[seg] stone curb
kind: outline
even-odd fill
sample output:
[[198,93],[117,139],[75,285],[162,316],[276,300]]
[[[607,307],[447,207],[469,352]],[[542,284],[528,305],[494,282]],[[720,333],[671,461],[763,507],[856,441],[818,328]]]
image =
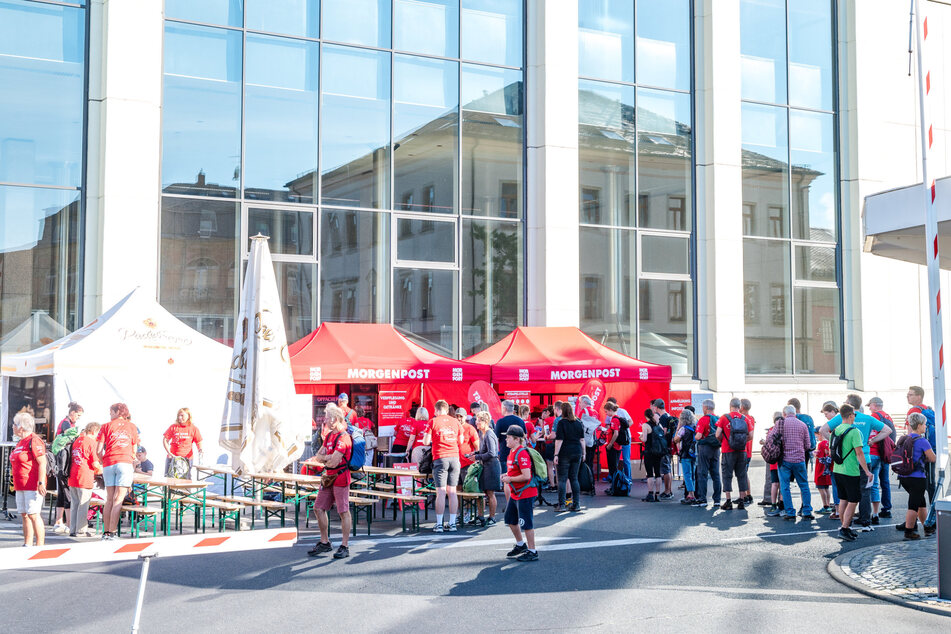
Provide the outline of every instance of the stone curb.
[[[951,602],[947,608],[935,606],[919,602],[903,599],[892,593],[875,589],[854,579],[843,570],[843,565],[858,552],[865,549],[856,549],[835,558],[828,563],[827,570],[833,579],[865,595],[881,600],[886,601],[905,607],[943,616],[951,616]],[[866,549],[878,548],[878,546],[871,546]]]

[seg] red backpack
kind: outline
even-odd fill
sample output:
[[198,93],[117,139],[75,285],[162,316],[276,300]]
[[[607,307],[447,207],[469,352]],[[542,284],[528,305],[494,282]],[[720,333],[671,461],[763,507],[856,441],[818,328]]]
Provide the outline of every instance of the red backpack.
[[914,471],[918,470],[919,466],[914,460],[914,447],[916,438],[912,438],[909,434],[900,438],[897,444],[897,448],[891,457],[889,463],[893,471],[900,477],[909,477]]

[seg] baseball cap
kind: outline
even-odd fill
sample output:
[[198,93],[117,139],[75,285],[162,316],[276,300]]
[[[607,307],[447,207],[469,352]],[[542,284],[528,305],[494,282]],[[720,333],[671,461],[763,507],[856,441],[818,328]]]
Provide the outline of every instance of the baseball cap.
[[505,434],[517,438],[524,438],[525,434],[524,430],[518,425],[512,425],[506,430]]
[[337,400],[343,400],[348,401],[349,399],[348,394],[346,393],[341,393],[337,398]]
[[478,401],[472,401],[470,405],[470,410],[473,411],[478,410],[476,409],[481,409],[481,403]]
[[879,397],[872,397],[868,402],[869,405],[877,405],[882,406],[883,404],[883,400]]
[[663,408],[665,407],[665,403],[663,399],[658,398],[654,400],[652,404],[655,405],[653,406],[659,408]]

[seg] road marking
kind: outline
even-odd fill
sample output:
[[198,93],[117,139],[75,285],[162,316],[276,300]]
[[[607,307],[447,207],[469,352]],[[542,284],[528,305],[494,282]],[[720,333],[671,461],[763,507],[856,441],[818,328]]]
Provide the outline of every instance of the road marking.
[[713,587],[670,586],[659,585],[642,588],[642,590],[673,590],[677,591],[719,593],[745,594],[754,593],[758,595],[811,597],[834,599],[853,599],[857,597],[854,593],[840,593],[818,592],[789,589],[768,589],[760,587],[752,588],[739,588]]
[[[759,535],[731,538],[727,538],[717,541],[726,542],[730,542],[754,540],[776,538],[806,535],[813,535],[825,533],[834,533],[839,531],[839,525],[834,528],[784,533],[777,533],[765,535]],[[873,531],[878,529],[889,528],[893,528],[896,524],[889,524],[885,525],[871,526]]]
[[607,540],[571,543],[567,544],[554,544],[545,548],[544,551],[570,550],[577,549],[597,548],[655,543],[675,541],[674,540],[659,538],[628,538],[630,539]]
[[[487,546],[505,544],[510,545],[514,542],[512,537],[503,539],[475,540],[458,541],[449,543],[428,543],[422,544],[396,545],[394,547],[410,549],[415,548],[432,549],[461,548]],[[574,539],[570,537],[550,536],[538,536],[535,541],[550,541]]]

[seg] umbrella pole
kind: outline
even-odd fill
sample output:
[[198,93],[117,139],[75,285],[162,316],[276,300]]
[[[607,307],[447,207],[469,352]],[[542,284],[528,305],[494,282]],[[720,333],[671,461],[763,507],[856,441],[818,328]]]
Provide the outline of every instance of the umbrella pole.
[[138,632],[142,607],[144,600],[145,588],[151,559],[157,556],[157,554],[149,554],[138,557],[142,560],[142,565],[140,579],[135,607],[133,623],[131,627],[131,634]]

